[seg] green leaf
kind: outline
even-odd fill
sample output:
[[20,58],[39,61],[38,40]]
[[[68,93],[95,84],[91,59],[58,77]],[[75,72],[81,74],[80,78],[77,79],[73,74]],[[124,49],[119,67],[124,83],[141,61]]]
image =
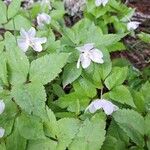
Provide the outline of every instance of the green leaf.
[[25,54],[18,48],[16,44],[16,40],[14,36],[10,33],[8,32],[6,32],[5,36],[5,40],[6,52],[8,64],[10,71],[10,82],[13,84],[23,83],[26,82],[29,69],[29,62]]
[[6,146],[7,150],[12,150],[12,148],[15,150],[25,150],[26,148],[26,141],[27,143],[26,139],[25,139],[22,137],[21,136],[19,133],[17,128],[19,128],[15,126],[15,130],[14,128],[13,131],[11,135],[9,136],[8,137],[6,141]]
[[21,4],[21,0],[13,0],[8,7],[8,12],[7,10],[8,15],[8,19],[9,19],[16,15],[20,8]]
[[115,138],[117,138],[115,139],[123,142],[124,142],[124,144],[128,145],[129,141],[129,137],[127,135],[120,127],[114,120],[112,120],[109,127],[107,131],[107,136],[111,136]]
[[150,113],[146,115],[145,118],[145,135],[149,136],[150,139]]
[[7,16],[6,18],[7,14],[7,8],[4,2],[2,1],[0,1],[0,10],[1,14],[0,19],[0,24],[8,22],[7,21]]
[[4,142],[1,142],[0,145],[0,150],[6,150],[6,147]]
[[46,95],[45,90],[43,86],[37,82],[38,83],[32,83],[21,85],[17,85],[13,86],[11,94],[17,104],[25,111],[30,114],[33,113],[35,115],[39,116],[44,119],[45,113],[45,107]]
[[109,97],[113,100],[119,102],[123,104],[127,104],[133,107],[135,107],[135,104],[133,103],[133,99],[131,94],[127,87],[122,85],[121,86],[117,86],[110,91],[109,93]]
[[69,84],[70,84],[76,80],[78,77],[79,79],[80,74],[81,76],[81,71],[82,71],[81,67],[78,69],[75,63],[71,63],[73,64],[69,64],[64,67],[63,76],[63,87],[64,87]]
[[150,34],[142,32],[139,34],[138,33],[138,37],[143,41],[146,43],[150,43]]
[[121,109],[123,110],[119,110],[114,113],[113,116],[114,119],[117,123],[126,133],[133,141],[133,142],[142,147],[143,147],[144,143],[144,119],[140,114],[133,110],[125,109]]
[[7,53],[3,52],[0,54],[0,79],[2,80],[3,84],[8,86],[8,81],[7,68],[6,54]]
[[102,150],[126,150],[126,146],[124,142],[120,140],[117,140],[115,137],[111,136],[107,136],[101,149]]
[[76,149],[85,150],[99,150],[101,147],[105,139],[105,121],[104,116],[98,114],[94,116],[93,117],[91,120],[85,120],[83,124],[79,130],[79,131],[76,135],[74,139],[70,145],[69,148],[69,150],[78,150]]
[[80,111],[85,110],[85,109],[89,103],[90,100],[87,96],[79,94],[78,92],[74,92],[72,93],[71,93],[61,97],[56,101],[53,103],[56,104],[58,106],[62,108],[67,108],[68,111],[72,112],[76,112],[77,115],[78,113],[79,115]]
[[98,88],[101,89],[102,87],[102,82],[101,84],[102,80],[104,80],[106,78],[111,71],[112,67],[112,62],[111,64],[110,56],[108,52],[105,48],[100,48],[100,49],[102,52],[104,56],[103,59],[104,59],[104,63],[102,64],[100,64],[92,63],[87,69],[83,70],[83,72],[82,76],[85,78],[86,78]]
[[12,19],[5,25],[4,25],[6,29],[13,30],[20,30],[21,28],[28,29],[32,26],[31,22],[25,17],[19,14],[19,15],[16,16]]
[[62,70],[61,70],[62,68],[65,64],[67,60],[68,56],[68,54],[62,53],[58,54],[52,54],[46,55],[42,57],[37,59],[37,60],[32,61],[30,69],[30,81],[33,82],[37,82],[37,81],[42,83],[43,84],[48,84],[46,83],[50,82],[55,79]]
[[28,147],[27,145],[27,150],[56,150],[57,142],[49,139],[49,138],[44,139],[46,140],[29,140]]
[[95,87],[91,82],[86,79],[81,77],[82,78],[80,78],[73,84],[74,90],[78,93],[80,94],[78,95],[84,95],[91,98],[95,97],[97,93],[97,91]]
[[140,90],[143,96],[144,96],[146,107],[147,110],[149,110],[150,106],[150,93],[149,95],[150,87],[150,82],[147,81],[144,85],[143,83],[141,90]]
[[16,122],[17,120],[17,128],[19,132],[19,134],[23,137],[27,139],[35,139],[33,140],[40,139],[44,139],[45,137],[43,130],[43,124],[39,118],[38,117],[25,114],[22,113],[17,119]]
[[112,70],[112,71],[108,77],[106,78],[105,82],[104,82],[106,86],[109,90],[118,85],[121,85],[125,80],[127,76],[128,70],[128,68],[126,67],[121,67],[123,68],[118,67],[114,67]]
[[14,121],[15,118],[18,112],[17,107],[17,105],[12,101],[10,97],[5,97],[1,98],[3,99],[5,104],[5,108],[4,112],[0,115],[0,126],[4,128],[5,130],[5,136],[9,135],[11,132],[13,127]]
[[49,135],[53,136],[54,138],[57,134],[58,136],[58,124],[56,120],[55,114],[51,111],[52,110],[47,107],[46,111],[47,110],[48,119],[44,122],[45,128],[45,132]]
[[133,99],[134,103],[136,107],[139,112],[144,113],[145,111],[145,101],[143,100],[145,100],[141,92],[139,91],[131,90],[131,92]]
[[56,149],[59,150],[65,150],[69,145],[70,144],[77,133],[79,128],[81,124],[82,123],[78,120],[73,118],[62,118],[64,119],[60,119],[58,122],[59,131],[60,131],[58,135],[58,141],[59,141]]
[[125,36],[127,35],[125,34],[106,34],[108,35],[103,35],[100,37],[99,38],[98,40],[97,38],[98,42],[97,40],[98,46],[108,46],[113,45],[119,41]]

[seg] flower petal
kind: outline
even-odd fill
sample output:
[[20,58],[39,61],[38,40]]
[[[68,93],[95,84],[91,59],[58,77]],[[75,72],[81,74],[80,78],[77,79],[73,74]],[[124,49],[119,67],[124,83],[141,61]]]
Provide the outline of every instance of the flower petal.
[[105,6],[108,2],[108,0],[102,0],[102,5]]
[[42,44],[47,42],[47,38],[45,37],[41,38],[35,38],[34,37],[33,42],[36,43]]
[[95,113],[97,110],[102,109],[103,109],[106,115],[110,115],[115,111],[119,109],[118,107],[109,101],[108,100],[100,99],[96,99],[98,100],[94,100],[86,109],[86,111],[89,111],[91,113]]
[[31,27],[28,32],[28,35],[30,38],[35,37],[36,33],[36,32],[35,28]]
[[89,51],[94,48],[94,43],[90,43],[86,44],[83,46],[84,50],[85,51]]
[[93,47],[94,49],[94,43],[90,43],[86,44],[80,47],[77,47],[75,48],[81,52],[85,52],[90,51]]
[[0,100],[0,113],[1,115],[4,111],[5,107],[5,102],[4,104],[3,100]]
[[132,21],[128,23],[127,26],[128,31],[129,30],[133,30],[137,29],[140,23],[141,22],[134,21]]
[[91,59],[83,54],[81,54],[81,59],[80,57],[81,63],[81,64],[84,69],[89,67],[91,62]]
[[4,130],[1,126],[0,128],[0,138],[2,138],[3,137],[5,133],[5,128]]
[[42,47],[40,43],[34,43],[32,46],[33,49],[37,52],[41,52],[42,51]]
[[28,37],[28,31],[27,33],[23,27],[22,29],[21,27],[20,32],[21,37],[26,38]]
[[25,40],[27,39],[19,38],[21,39],[17,39],[17,42],[20,49],[24,51],[22,52],[26,52],[28,50],[29,46],[29,41]]
[[102,4],[102,0],[95,0],[95,4],[97,7],[101,5]]
[[94,62],[103,64],[101,63],[104,63],[103,57],[103,53],[99,50],[98,49],[94,49],[90,51],[90,59]]

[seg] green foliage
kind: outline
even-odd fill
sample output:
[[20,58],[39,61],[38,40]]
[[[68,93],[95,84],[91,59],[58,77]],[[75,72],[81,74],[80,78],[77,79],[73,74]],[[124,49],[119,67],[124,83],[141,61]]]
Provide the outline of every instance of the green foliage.
[[124,130],[125,133],[126,131],[126,133],[131,139],[135,143],[139,146],[142,147],[144,146],[144,138],[143,140],[144,132],[144,118],[138,113],[133,110],[126,109],[122,109],[122,110],[117,111],[113,116],[115,120],[122,130]]
[[29,73],[30,75],[29,80],[32,82],[37,82],[37,81],[43,84],[46,84],[56,78],[61,71],[61,69],[65,64],[67,60],[68,56],[68,54],[63,53],[61,54],[52,54],[46,55],[40,58],[33,61],[32,61]]
[[150,43],[150,34],[142,32],[139,34],[138,33],[138,37],[143,41],[146,43]]
[[127,68],[126,67],[122,68],[124,67],[121,68],[117,67],[114,67],[112,70],[111,74],[106,78],[105,83],[106,86],[109,90],[118,85],[121,85],[125,80],[127,76]]
[[14,0],[16,1],[12,1],[8,7],[8,13],[7,11],[8,15],[8,19],[9,19],[16,15],[19,10],[20,10],[21,0]]
[[76,66],[76,64],[72,63],[73,64],[69,64],[65,66],[63,74],[63,87],[64,87],[69,84],[76,80],[81,74],[82,69],[80,67],[79,70]]
[[38,117],[29,115],[22,113],[17,119],[16,121],[19,133],[23,138],[28,139],[35,139],[33,140],[40,139],[44,139],[45,137],[43,129],[43,125],[41,121]]
[[37,82],[38,83],[32,83],[23,85],[19,85],[13,86],[12,93],[11,91],[12,96],[15,100],[15,101],[21,108],[22,109],[28,113],[31,114],[31,113],[35,115],[40,116],[42,119],[45,112],[45,108],[46,94],[43,86]]
[[108,93],[110,98],[114,100],[115,101],[119,102],[123,104],[127,104],[133,107],[135,107],[135,104],[134,104],[132,96],[130,92],[126,86],[120,85],[121,86],[117,86],[114,88]]
[[[96,6],[95,0],[87,0],[83,12],[83,18],[80,17],[81,12],[74,12],[75,16],[66,15],[67,11],[62,0],[53,0],[49,3],[34,2],[30,7],[20,0],[12,0],[9,4],[1,0],[0,5],[0,103],[0,150],[99,150],[137,150],[150,149],[150,93],[150,84],[149,67],[141,71],[135,68],[128,61],[121,58],[115,59],[111,54],[115,51],[121,51],[126,49],[126,45],[123,42],[126,35],[130,36],[135,35],[136,38],[136,32],[127,30],[127,25],[133,15],[135,10],[122,3],[121,0],[109,0],[105,6]],[[45,13],[51,17],[49,24],[48,19],[44,20],[40,19],[45,26],[41,27],[37,19],[41,13]],[[149,43],[149,34],[141,32],[137,36],[144,42]],[[77,68],[77,64],[78,60],[87,62],[91,61],[89,67],[85,68]],[[101,53],[104,62],[100,64],[98,61],[100,56],[93,53],[97,50]],[[81,10],[81,6],[75,3],[73,10],[69,7],[69,11]],[[35,28],[35,37],[28,32],[31,27]],[[22,51],[19,44],[28,48],[26,52]],[[93,44],[92,48],[83,47],[89,43]],[[35,51],[35,47],[39,48],[38,51],[42,46],[42,52]],[[83,52],[77,50],[77,47],[82,47]],[[98,109],[94,114],[89,110]],[[109,116],[106,110],[113,111]],[[1,135],[2,128],[5,130],[4,135]],[[104,99],[95,103],[96,99]],[[76,18],[81,19],[75,23]],[[44,38],[48,40],[43,44]],[[26,29],[26,33],[21,29]],[[18,40],[20,36],[23,40]],[[87,112],[87,107],[90,108]]]

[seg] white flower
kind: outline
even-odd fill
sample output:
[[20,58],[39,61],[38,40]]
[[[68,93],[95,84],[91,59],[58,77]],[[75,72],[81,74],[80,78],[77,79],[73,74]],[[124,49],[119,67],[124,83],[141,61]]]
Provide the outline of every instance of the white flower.
[[11,0],[4,0],[4,2],[7,6],[8,5],[13,1]]
[[19,48],[20,47],[25,53],[28,49],[30,45],[35,51],[40,52],[42,51],[42,47],[41,44],[46,43],[47,39],[48,38],[42,37],[44,38],[39,38],[35,37],[36,33],[36,32],[35,28],[32,27],[28,30],[30,31],[26,31],[22,28],[20,31],[20,33],[21,37],[17,40]]
[[1,101],[0,99],[0,114],[2,114],[5,108],[5,104],[2,99]]
[[119,109],[118,107],[109,101],[104,99],[97,99],[95,100],[87,107],[85,111],[87,112],[88,111],[91,113],[95,113],[97,110],[102,109],[104,110],[105,114],[110,115],[115,111]]
[[130,30],[134,30],[137,29],[140,24],[140,22],[135,21],[131,21],[127,23],[127,28],[130,32]]
[[76,47],[76,49],[80,51],[80,55],[77,63],[77,68],[81,67],[80,66],[80,61],[82,66],[84,68],[90,67],[89,66],[91,62],[91,61],[102,64],[103,63],[104,63],[103,57],[103,53],[98,49],[95,48],[93,43],[88,43],[81,47]]
[[40,13],[42,14],[38,14],[37,19],[38,26],[41,28],[45,25],[43,24],[50,24],[51,18],[48,14],[44,13]]
[[5,128],[4,130],[1,126],[0,128],[0,138],[2,138],[3,137],[5,133]]
[[95,0],[95,4],[97,7],[101,5],[105,6],[108,2],[110,0]]
[[40,3],[42,7],[48,6],[49,10],[53,9],[52,8],[51,5],[50,0],[42,0]]

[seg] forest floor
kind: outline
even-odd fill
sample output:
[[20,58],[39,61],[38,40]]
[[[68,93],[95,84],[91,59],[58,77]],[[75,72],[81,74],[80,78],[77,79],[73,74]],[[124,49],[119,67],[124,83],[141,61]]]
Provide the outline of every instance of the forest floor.
[[[124,43],[127,45],[128,49],[128,50],[121,52],[117,52],[112,54],[112,57],[122,57],[127,59],[137,68],[142,70],[143,69],[146,67],[150,67],[150,44],[145,44],[147,43],[141,42],[138,38],[134,38],[129,36],[126,39],[125,37]],[[141,23],[137,31],[139,33],[140,31],[148,33],[150,33],[150,0],[129,0],[127,1],[126,1],[128,6],[129,6],[136,9],[136,12],[134,18],[133,16],[133,20],[141,22]]]

